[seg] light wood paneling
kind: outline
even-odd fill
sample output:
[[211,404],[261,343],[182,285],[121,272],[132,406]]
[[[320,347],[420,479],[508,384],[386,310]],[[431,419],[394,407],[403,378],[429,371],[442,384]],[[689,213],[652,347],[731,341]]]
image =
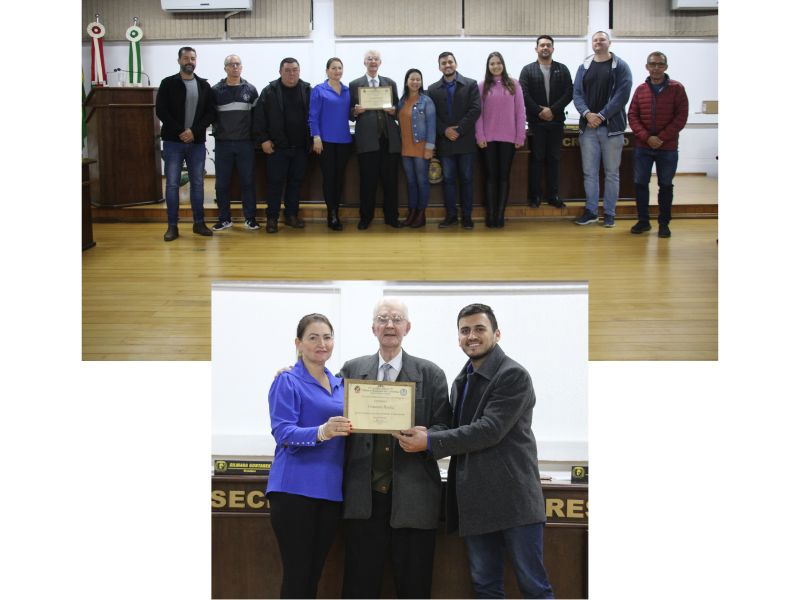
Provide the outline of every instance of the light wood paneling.
[[224,34],[224,13],[219,12],[209,13],[188,13],[184,14],[168,13],[161,9],[160,0],[83,0],[83,29],[82,38],[86,43],[90,39],[86,31],[86,26],[93,21],[96,13],[100,13],[100,21],[106,28],[105,41],[126,41],[125,32],[133,23],[133,17],[139,17],[139,24],[143,30],[145,43],[149,40],[174,40],[222,39]]
[[464,0],[464,29],[466,35],[486,36],[505,35],[536,36],[543,34],[570,36],[586,36],[588,24],[588,0],[494,0],[490,2],[483,0]]
[[332,232],[322,223],[309,223],[304,231],[281,228],[277,235],[245,230],[239,225],[207,239],[192,234],[190,223],[182,222],[179,239],[169,244],[162,241],[165,224],[94,224],[96,247],[83,253],[83,357],[87,360],[210,360],[210,288],[213,280],[325,279],[385,279],[387,256],[395,259],[391,269],[394,279],[426,281],[485,280],[589,280],[590,305],[590,360],[717,360],[717,221],[713,219],[674,219],[672,239],[658,239],[654,231],[638,237],[627,232],[633,220],[619,220],[615,230],[592,225],[579,228],[569,221],[514,221],[503,230],[490,230],[477,223],[475,231],[437,229],[435,221],[421,230],[392,230],[376,221],[367,231],[357,231],[351,221],[341,233]]
[[434,3],[427,0],[344,0],[334,0],[334,27],[336,36],[437,36],[460,35],[462,26],[462,0],[438,0]]
[[615,0],[613,14],[614,35],[619,37],[718,37],[718,11],[671,11],[671,0]]
[[311,0],[253,0],[253,11],[234,15],[228,19],[228,33],[232,39],[241,38],[307,37],[310,33],[311,7]]

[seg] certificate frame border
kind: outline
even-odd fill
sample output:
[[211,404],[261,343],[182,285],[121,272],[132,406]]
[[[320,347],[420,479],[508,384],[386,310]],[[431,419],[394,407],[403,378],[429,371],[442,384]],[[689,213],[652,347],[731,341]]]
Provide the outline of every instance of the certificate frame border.
[[[410,388],[409,408],[410,420],[409,429],[414,426],[416,402],[416,382],[410,381],[389,381],[367,380],[349,378],[345,378],[343,383],[344,387],[344,409],[343,416],[349,419],[349,411],[350,405],[349,392],[351,384],[361,384],[385,386],[404,387]],[[368,433],[387,434],[399,431],[398,429],[375,429],[371,428],[367,429],[354,427],[350,433]]]

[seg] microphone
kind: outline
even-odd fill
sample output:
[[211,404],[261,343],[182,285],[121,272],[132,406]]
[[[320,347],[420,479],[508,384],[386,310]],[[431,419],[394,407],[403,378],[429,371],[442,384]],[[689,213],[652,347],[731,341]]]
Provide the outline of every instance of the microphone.
[[[114,67],[113,72],[117,72],[132,73],[131,71],[120,68],[115,68]],[[142,71],[141,74],[147,77],[147,85],[151,87],[150,79],[149,75],[146,73]]]

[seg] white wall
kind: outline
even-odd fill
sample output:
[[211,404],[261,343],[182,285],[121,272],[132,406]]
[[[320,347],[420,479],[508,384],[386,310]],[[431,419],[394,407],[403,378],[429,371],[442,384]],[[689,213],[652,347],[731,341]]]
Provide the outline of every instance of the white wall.
[[491,305],[497,315],[503,351],[530,370],[537,398],[532,421],[542,461],[575,463],[588,461],[587,382],[588,338],[588,287],[586,283],[390,283],[378,281],[296,282],[217,282],[212,285],[212,454],[216,456],[268,456],[274,454],[275,443],[270,433],[267,393],[277,371],[296,362],[294,343],[297,323],[303,315],[318,311],[329,317],[335,329],[335,349],[327,367],[335,373],[347,359],[374,353],[379,349],[371,328],[373,306],[383,295],[402,297],[408,306],[411,329],[402,346],[410,354],[434,361],[444,370],[450,385],[467,360],[457,343],[456,316],[462,307],[475,301]]
[[[486,58],[490,51],[499,51],[504,55],[509,72],[516,77],[524,65],[536,59],[533,47],[538,31],[525,38],[470,38],[462,37],[422,38],[337,38],[333,35],[333,0],[314,0],[314,29],[309,39],[281,39],[248,41],[206,40],[148,41],[146,29],[142,49],[142,64],[153,85],[157,86],[162,78],[177,72],[177,48],[191,44],[198,52],[197,74],[213,83],[224,77],[223,58],[232,53],[240,55],[244,65],[243,76],[260,90],[270,81],[276,78],[280,60],[288,55],[297,58],[301,66],[301,77],[314,85],[325,79],[324,64],[332,56],[338,56],[344,63],[344,80],[348,81],[363,74],[363,53],[371,47],[381,51],[383,60],[381,73],[396,80],[400,86],[407,68],[415,67],[421,70],[426,87],[441,76],[437,66],[437,55],[447,49],[456,55],[460,73],[479,80],[485,71]],[[642,82],[647,75],[644,66],[648,52],[658,49],[669,55],[669,73],[685,84],[690,102],[690,113],[699,112],[703,100],[717,99],[717,40],[636,40],[614,39],[611,48],[630,64],[636,84]],[[717,135],[716,118],[699,117],[700,123],[689,125],[682,135],[678,171],[683,172],[705,172],[716,176]],[[556,39],[554,59],[568,66],[573,75],[581,61],[591,53],[590,36],[595,30],[607,30],[608,0],[589,0],[589,25],[586,38]],[[114,67],[127,68],[128,44],[119,42],[107,42],[104,48],[109,81],[113,86],[118,80]],[[82,56],[84,73],[90,76],[90,53],[88,44],[83,44]],[[578,122],[574,105],[568,107],[568,122]],[[209,137],[209,155],[213,157],[213,138]],[[214,173],[213,163],[207,161],[207,172]]]

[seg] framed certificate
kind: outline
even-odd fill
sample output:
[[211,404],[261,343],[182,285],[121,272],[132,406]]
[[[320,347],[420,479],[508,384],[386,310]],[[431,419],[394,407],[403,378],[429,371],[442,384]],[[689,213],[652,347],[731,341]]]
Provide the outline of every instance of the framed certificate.
[[415,407],[415,382],[398,382],[345,379],[344,416],[352,422],[352,433],[389,433],[412,428],[414,423]]
[[364,109],[371,110],[382,110],[386,108],[392,108],[392,88],[388,86],[380,87],[358,87],[359,97],[359,103]]

